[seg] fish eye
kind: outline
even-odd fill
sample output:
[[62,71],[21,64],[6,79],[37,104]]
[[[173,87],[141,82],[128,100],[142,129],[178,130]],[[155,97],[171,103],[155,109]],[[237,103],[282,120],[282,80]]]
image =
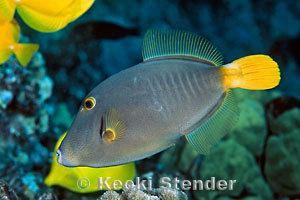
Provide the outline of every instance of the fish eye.
[[84,102],[83,107],[84,105],[85,110],[89,110],[93,109],[96,104],[96,99],[93,97],[89,97],[85,99]]

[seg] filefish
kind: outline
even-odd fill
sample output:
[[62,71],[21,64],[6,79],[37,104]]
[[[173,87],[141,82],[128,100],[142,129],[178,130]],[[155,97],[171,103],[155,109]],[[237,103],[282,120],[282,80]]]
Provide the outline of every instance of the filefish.
[[45,1],[35,0],[0,0],[0,22],[7,21],[11,21],[14,17],[16,10],[20,16],[27,25],[33,29],[42,32],[54,32],[59,30],[63,28],[73,21],[80,17],[83,14],[91,7],[95,0],[49,0]]
[[36,44],[21,44],[19,43],[20,35],[20,28],[16,21],[12,20],[13,21],[8,21],[1,23],[0,24],[0,33],[1,31],[0,40],[0,65],[7,61],[13,53],[22,66],[26,66],[28,64],[32,57],[34,53],[38,50],[39,46]]
[[225,134],[229,132],[238,119],[238,109],[230,90],[234,88],[240,88],[252,90],[261,90],[270,89],[278,85],[280,80],[280,73],[277,63],[267,55],[252,55],[240,58],[224,65],[222,61],[222,56],[209,41],[195,34],[182,31],[171,30],[167,31],[151,30],[146,33],[143,43],[143,62],[109,77],[92,90],[83,101],[78,113],[61,145],[57,151],[59,163],[68,167],[81,166],[100,167],[118,165],[142,159],[162,151],[174,145],[179,138],[183,137],[201,154],[207,155],[211,149]]
[[[59,139],[56,144],[53,156],[51,169],[50,172],[44,181],[47,186],[52,186],[57,185],[68,189],[74,192],[81,193],[89,193],[101,190],[118,189],[122,189],[121,185],[123,185],[128,181],[133,180],[136,174],[135,163],[130,163],[126,164],[117,166],[102,168],[78,167],[71,168],[65,167],[57,163],[57,158],[56,151],[61,143],[66,134],[65,132]],[[112,184],[115,180],[121,181],[120,187]],[[99,186],[99,180],[101,177],[103,184]]]

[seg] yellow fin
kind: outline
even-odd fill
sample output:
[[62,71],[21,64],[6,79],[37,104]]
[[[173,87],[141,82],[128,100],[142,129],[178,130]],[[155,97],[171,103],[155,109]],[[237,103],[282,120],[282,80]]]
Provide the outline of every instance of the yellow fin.
[[116,109],[112,108],[107,111],[104,119],[105,125],[102,135],[102,137],[106,142],[110,143],[122,137],[126,130],[126,126],[124,122],[124,121],[119,118],[119,115]]
[[[83,193],[88,193],[103,190],[113,189],[113,180],[120,180],[123,186],[127,180],[132,180],[135,176],[136,171],[135,167],[135,163],[131,163],[117,166],[102,168],[78,167],[70,168],[58,164],[56,152],[66,134],[65,132],[59,139],[56,144],[53,156],[51,170],[49,174],[44,181],[47,186],[51,186],[56,185],[66,188],[74,192]],[[107,177],[111,177],[107,181],[109,188],[105,185],[99,186],[99,178],[102,178],[104,181]],[[121,189],[120,187],[115,189]]]
[[0,43],[2,48],[8,48],[10,44],[11,45],[18,42],[20,37],[20,28],[18,24],[15,20],[11,20],[13,21],[6,21],[2,23],[0,23],[0,31],[1,35],[0,36]]
[[46,15],[42,13],[29,8],[18,7],[17,9],[18,13],[26,24],[33,29],[34,29],[41,32],[54,32],[59,30],[63,28],[67,25],[69,21],[70,15],[60,15],[54,16],[50,15]]
[[12,54],[12,51],[8,49],[4,49],[0,48],[0,65],[6,62]]
[[279,84],[280,80],[280,71],[277,63],[270,57],[266,55],[250,55],[252,56],[247,56],[236,60],[220,68],[221,70],[223,80],[223,84],[226,89],[233,88],[240,88],[252,90],[260,90],[269,89],[273,88]]
[[34,53],[38,50],[39,46],[36,44],[15,44],[13,47],[13,51],[15,54],[18,60],[22,66],[26,66],[29,62],[31,59]]
[[76,19],[89,9],[94,2],[94,0],[70,0],[66,1],[56,0],[49,0],[41,4],[39,0],[23,0],[17,7],[17,11],[26,24],[32,28],[38,31],[43,32],[54,32],[59,30],[63,28]]
[[74,3],[75,7],[72,13],[73,13],[70,19],[70,23],[71,22],[75,20],[85,13],[93,4],[96,1],[94,0],[77,0],[77,1],[75,4]]
[[0,0],[0,23],[2,23],[6,21],[11,21],[13,19],[16,8],[16,4],[15,1],[5,0]]
[[69,11],[69,9],[73,10],[72,6],[79,0],[51,0],[43,1],[43,3],[41,3],[41,0],[20,0],[20,2],[18,4],[18,8],[25,9],[25,10],[28,9],[33,10],[37,12],[42,13],[45,15],[57,16],[67,12]]

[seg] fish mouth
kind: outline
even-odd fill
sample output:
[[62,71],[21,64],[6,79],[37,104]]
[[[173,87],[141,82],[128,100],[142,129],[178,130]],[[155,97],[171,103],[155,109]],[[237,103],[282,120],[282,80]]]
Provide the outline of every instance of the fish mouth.
[[79,166],[75,164],[70,161],[65,159],[63,155],[61,150],[59,148],[56,152],[57,156],[57,162],[61,165],[65,166],[66,167],[76,167]]

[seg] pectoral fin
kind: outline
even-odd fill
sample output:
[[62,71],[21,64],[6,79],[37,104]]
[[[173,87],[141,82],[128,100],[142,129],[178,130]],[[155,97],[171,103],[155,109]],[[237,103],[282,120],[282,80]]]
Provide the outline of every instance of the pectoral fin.
[[100,134],[102,134],[102,138],[105,142],[110,143],[121,138],[123,138],[122,137],[126,130],[126,126],[124,121],[120,118],[118,111],[116,109],[112,108],[107,111],[104,118],[104,124],[105,124],[103,132]]

